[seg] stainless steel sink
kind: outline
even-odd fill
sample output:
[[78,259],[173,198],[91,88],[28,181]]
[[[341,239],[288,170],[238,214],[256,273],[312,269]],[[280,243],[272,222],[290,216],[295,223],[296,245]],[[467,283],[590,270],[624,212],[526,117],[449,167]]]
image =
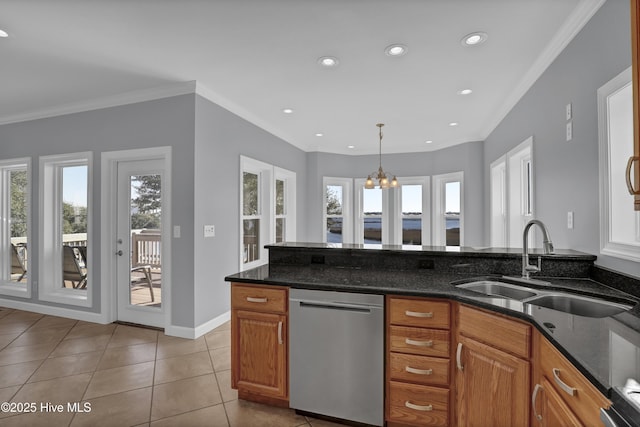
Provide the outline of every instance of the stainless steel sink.
[[497,296],[509,298],[522,301],[522,300],[536,296],[538,294],[532,290],[516,285],[501,282],[486,280],[477,281],[458,285],[461,288],[491,296]]
[[600,299],[567,294],[548,294],[532,298],[526,301],[527,303],[585,317],[600,318],[616,315],[632,308],[632,305],[618,303]]
[[[601,318],[615,315],[629,310],[634,307],[634,302],[629,301],[629,303],[615,302],[595,297],[590,297],[548,289],[531,288],[515,283],[508,283],[515,281],[509,278],[495,279],[490,278],[454,284],[459,288],[465,289],[492,297],[496,297],[519,301],[534,306],[544,307],[575,315],[594,318]],[[532,284],[550,285],[550,283],[531,280]]]

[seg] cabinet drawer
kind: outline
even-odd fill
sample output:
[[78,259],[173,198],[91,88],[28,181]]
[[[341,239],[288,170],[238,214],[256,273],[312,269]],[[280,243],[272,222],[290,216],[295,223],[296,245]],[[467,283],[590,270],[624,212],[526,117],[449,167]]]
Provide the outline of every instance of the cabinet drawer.
[[531,345],[531,326],[522,323],[462,305],[460,305],[459,314],[459,329],[461,334],[475,339],[523,358],[529,358]]
[[439,329],[449,329],[450,325],[450,305],[448,302],[427,300],[395,298],[389,298],[388,303],[390,324],[399,325],[434,328]]
[[[581,420],[584,424],[588,425],[594,420],[599,420],[599,411],[601,407],[608,408],[610,403],[551,343],[544,338],[540,340],[540,365],[541,373],[553,386],[562,399]],[[566,387],[561,386],[563,383]]]
[[392,352],[397,352],[440,357],[447,358],[450,356],[450,342],[449,331],[398,326],[389,326],[389,350]]
[[389,384],[389,406],[388,421],[419,426],[449,426],[449,390],[445,389],[425,386],[401,383],[391,381]]
[[450,370],[449,359],[438,358],[398,353],[390,353],[389,361],[390,377],[394,380],[406,381],[411,383],[439,385],[448,386],[450,382],[449,377]]
[[251,286],[241,285],[233,283],[231,293],[231,303],[233,309],[244,309],[252,311],[283,313],[287,311],[287,288],[276,288],[268,286]]

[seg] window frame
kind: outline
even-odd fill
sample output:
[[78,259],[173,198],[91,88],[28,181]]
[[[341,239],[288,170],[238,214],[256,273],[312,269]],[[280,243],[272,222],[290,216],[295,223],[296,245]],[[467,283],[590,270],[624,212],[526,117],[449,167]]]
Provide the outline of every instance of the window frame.
[[[611,211],[614,207],[611,198],[611,163],[609,134],[610,136],[608,101],[610,97],[632,84],[631,67],[629,67],[597,90],[598,118],[599,164],[600,236],[600,254],[632,261],[640,262],[640,212],[634,211],[635,222],[632,226],[635,230],[635,239],[639,243],[636,245],[613,240],[611,225]],[[619,179],[619,185],[625,185],[624,179]],[[633,200],[630,201],[629,208],[633,209]]]
[[430,176],[413,176],[411,177],[397,177],[400,185],[396,188],[390,189],[394,193],[390,193],[395,209],[392,209],[394,213],[390,218],[393,229],[392,244],[403,245],[403,222],[404,216],[402,210],[402,185],[422,185],[422,213],[420,217],[422,222],[421,237],[421,245],[408,245],[411,246],[431,246],[431,208],[430,210],[431,195]]
[[378,188],[382,194],[381,201],[382,210],[381,215],[381,243],[365,243],[364,240],[364,195],[366,179],[354,179],[355,194],[356,196],[356,213],[354,216],[354,243],[359,244],[390,244],[391,240],[390,203],[390,198],[396,197],[389,192],[396,190],[391,188],[384,190]]
[[[273,166],[273,189],[272,198],[274,199],[273,208],[273,233],[271,241],[276,242],[276,220],[280,218],[284,218],[284,225],[285,225],[283,242],[295,241],[296,237],[296,172]],[[275,198],[277,193],[276,186],[276,181],[283,181],[284,185],[284,214],[277,214]]]
[[[354,223],[352,202],[353,198],[352,194],[353,190],[353,178],[329,177],[323,177],[322,196],[322,210],[323,210],[321,227],[322,233],[322,242],[327,244],[327,238],[326,229],[327,219],[331,217],[342,217],[342,243],[353,243],[353,227]],[[342,215],[327,215],[327,203],[326,190],[327,186],[342,186]]]
[[459,220],[460,230],[459,247],[464,246],[464,171],[460,171],[432,176],[433,189],[432,220],[432,225],[433,229],[432,236],[433,245],[438,246],[446,246],[446,199],[446,184],[453,182],[460,182],[460,213]]
[[38,269],[39,275],[38,300],[87,307],[93,306],[94,276],[92,267],[87,270],[87,279],[88,285],[86,289],[76,289],[60,288],[60,281],[62,277],[62,208],[63,204],[62,197],[63,189],[62,168],[73,166],[87,166],[87,248],[89,253],[93,252],[92,238],[93,208],[93,152],[82,152],[58,155],[44,156],[39,157],[39,199],[40,203],[39,220],[40,237],[38,255]]
[[[0,160],[0,186],[3,196],[0,202],[0,218],[10,218],[11,201],[10,203],[11,192],[10,173],[16,171],[20,171],[25,170],[27,177],[27,216],[26,220],[27,224],[27,245],[31,240],[31,228],[32,182],[32,161],[31,157]],[[31,274],[32,268],[28,265],[25,282],[13,282],[9,280],[0,280],[0,295],[4,295],[25,298],[31,298]],[[9,260],[11,255],[10,241],[11,237],[10,224],[10,220],[0,222],[0,253],[9,255]],[[10,278],[11,262],[7,263],[2,263],[8,270],[8,277]],[[30,265],[34,265],[33,260],[36,256],[30,255]],[[1,277],[5,277],[3,270]]]

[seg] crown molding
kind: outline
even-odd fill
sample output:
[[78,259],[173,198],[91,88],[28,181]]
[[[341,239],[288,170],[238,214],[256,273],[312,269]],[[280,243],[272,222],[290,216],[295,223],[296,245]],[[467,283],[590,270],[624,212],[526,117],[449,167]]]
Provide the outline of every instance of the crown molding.
[[136,103],[165,98],[196,92],[196,81],[188,81],[155,87],[146,89],[136,90],[109,96],[97,98],[90,100],[64,104],[46,108],[34,110],[29,112],[0,117],[0,125],[34,120],[76,113],[106,108]]
[[488,124],[484,131],[481,139],[486,140],[508,114],[566,47],[600,8],[604,4],[606,0],[583,0],[574,10],[539,56],[520,81],[516,87],[497,110],[492,119],[488,120]]

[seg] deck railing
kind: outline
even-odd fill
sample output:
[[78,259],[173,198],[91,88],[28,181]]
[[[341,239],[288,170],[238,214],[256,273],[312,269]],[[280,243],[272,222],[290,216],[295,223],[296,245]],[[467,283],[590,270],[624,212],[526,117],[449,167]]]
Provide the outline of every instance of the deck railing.
[[132,230],[131,251],[132,249],[132,267],[143,265],[147,265],[153,268],[161,268],[162,263],[161,256],[161,236],[158,230]]

